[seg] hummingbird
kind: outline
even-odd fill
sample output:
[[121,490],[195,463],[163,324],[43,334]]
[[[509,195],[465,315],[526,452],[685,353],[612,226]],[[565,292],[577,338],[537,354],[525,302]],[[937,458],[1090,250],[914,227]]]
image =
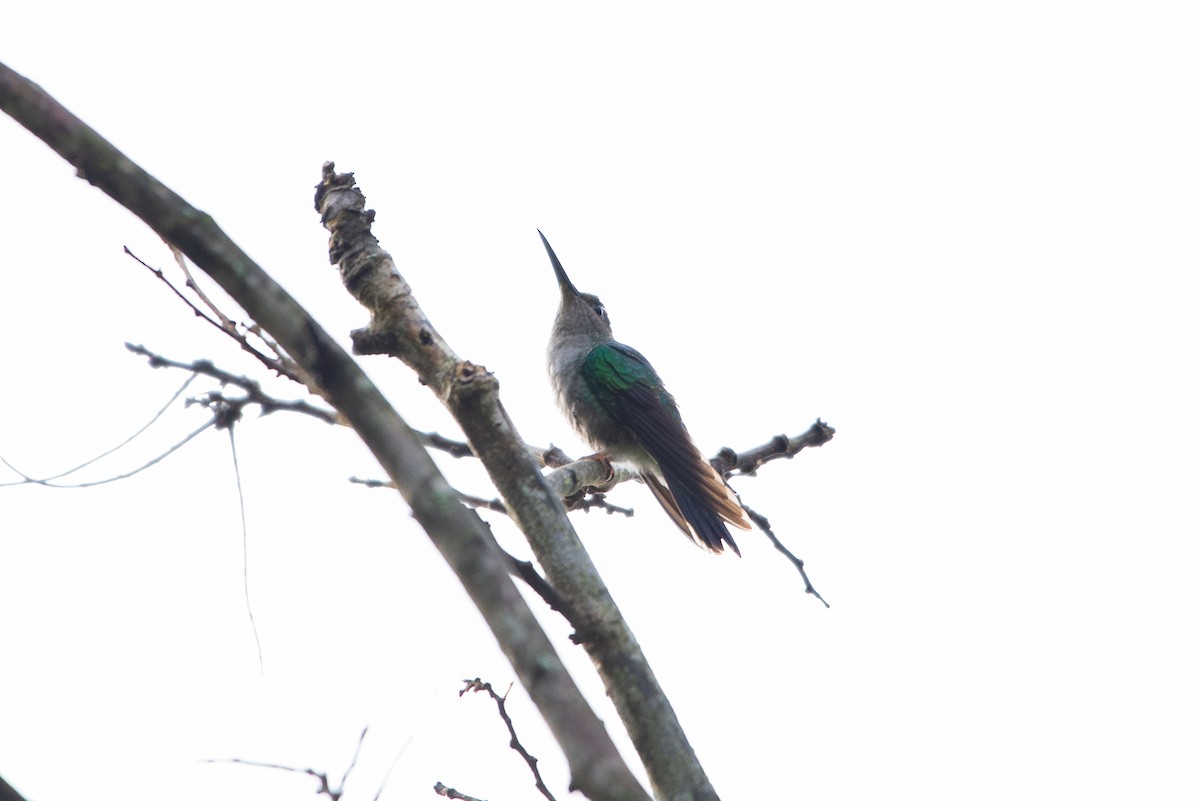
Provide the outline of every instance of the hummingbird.
[[698,450],[687,431],[675,400],[647,359],[633,347],[615,341],[606,308],[597,296],[577,291],[545,236],[539,231],[562,293],[547,352],[548,370],[561,409],[579,435],[595,449],[598,457],[630,463],[638,470],[642,480],[677,526],[698,544],[715,553],[722,553],[726,544],[740,556],[740,552],[725,523],[749,530],[750,524],[731,489]]

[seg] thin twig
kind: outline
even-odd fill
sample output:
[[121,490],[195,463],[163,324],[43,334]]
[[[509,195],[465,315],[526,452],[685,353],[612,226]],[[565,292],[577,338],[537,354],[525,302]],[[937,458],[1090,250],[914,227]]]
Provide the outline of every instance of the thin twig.
[[289,411],[302,413],[331,424],[335,424],[341,422],[336,413],[330,410],[313,405],[302,399],[282,400],[273,397],[265,392],[256,380],[234,374],[217,367],[210,360],[200,359],[189,362],[176,361],[159,355],[140,345],[125,343],[126,348],[132,353],[146,357],[151,368],[167,367],[190,371],[194,374],[205,375],[214,378],[222,384],[236,386],[246,392],[247,396],[241,403],[251,403],[259,406],[264,415],[279,411]]
[[[571,619],[566,601],[536,569],[531,562],[520,560],[508,553],[503,552],[509,564],[509,572],[521,579],[546,602],[550,609],[562,613],[567,619]],[[456,491],[459,497],[465,504],[479,508],[486,508],[503,513],[508,513],[501,500],[488,501]],[[389,481],[351,477],[348,481],[370,488],[382,488],[395,489],[394,483]],[[614,506],[615,511],[624,511]]]
[[355,766],[360,755],[364,741],[369,727],[364,727],[360,735],[350,762],[345,771],[339,785],[339,793],[344,786],[351,772]]
[[22,472],[1,456],[0,462],[22,478],[22,482],[12,482],[2,486],[13,486],[17,484],[36,484],[51,488],[74,489],[97,486],[129,478],[157,464],[181,448],[208,428],[218,424],[218,419],[214,416],[179,442],[173,445],[163,453],[131,471],[118,475],[95,481],[75,484],[52,484],[50,479],[36,479]]
[[249,590],[248,565],[248,529],[246,515],[245,501],[235,440],[234,428],[231,424],[228,429],[235,480],[239,501],[239,505],[243,542],[243,578],[245,606],[254,637],[260,669],[260,675],[265,673],[261,641],[252,609]]
[[434,792],[441,796],[460,801],[482,801],[482,800],[462,793],[453,788],[447,786],[440,782],[437,782],[434,787]]
[[[509,564],[509,572],[521,579],[546,602],[550,609],[562,613],[567,619],[571,619],[565,599],[537,571],[532,562],[520,560],[508,553],[503,553]],[[456,491],[459,497],[465,504],[479,508],[487,508],[503,513],[508,513],[501,500],[488,501]],[[370,488],[382,488],[395,489],[394,483],[389,481],[351,477],[348,481]]]
[[404,744],[397,753],[380,783],[380,784],[372,801],[379,801],[379,800],[390,777],[395,768],[415,737],[415,733],[410,735]]
[[[136,431],[121,442],[98,455],[60,473],[38,480],[44,482],[52,481],[74,473],[95,463],[128,445],[135,439],[150,428],[174,403],[183,393],[196,377],[194,374],[186,379],[180,387],[163,406],[154,414],[152,418]],[[30,483],[26,480],[20,482],[0,483],[0,487],[28,483]]]
[[319,782],[318,795],[327,795],[333,801],[338,801],[344,793],[345,783],[357,761],[368,728],[364,728],[359,737],[353,757],[339,785],[335,788],[331,785],[327,774],[311,768],[301,768],[273,763],[262,762],[237,758],[221,759],[206,759],[202,762],[213,764],[219,763],[248,765],[305,774],[314,777]]
[[609,515],[618,514],[626,517],[630,517],[634,516],[634,510],[629,508],[621,507],[612,504],[606,500],[606,494],[602,492],[596,492],[580,499],[573,505],[570,510],[581,509],[587,512],[594,508],[603,510]]
[[[463,504],[472,508],[480,508],[498,512],[502,514],[507,514],[507,510],[502,501],[498,499],[486,499],[455,490],[456,495]],[[392,481],[377,479],[367,479],[351,476],[349,482],[373,489],[397,489],[396,484]]]
[[185,286],[193,292],[200,300],[220,321],[220,327],[227,333],[234,334],[237,330],[236,324],[211,301],[196,281],[188,268],[184,254],[165,238],[163,241],[170,250],[178,267],[185,277]]
[[240,348],[254,357],[269,369],[298,383],[319,395],[307,373],[256,325],[241,324],[241,328],[259,338],[273,355],[265,354],[253,345],[244,332],[207,297],[193,277],[186,264],[184,254],[172,243],[166,242],[185,277],[185,286],[192,291],[217,319],[210,316],[171,282],[159,268],[153,267],[125,247],[124,252],[155,275],[183,302],[199,317],[238,343]]
[[228,759],[210,759],[202,761],[210,763],[219,763],[236,764],[274,769],[305,774],[315,778],[319,781],[318,795],[322,794],[327,795],[334,801],[338,801],[342,794],[339,790],[333,789],[329,783],[327,774],[315,770],[311,768],[299,768],[291,766],[234,758]]
[[487,692],[497,704],[498,711],[510,734],[510,747],[517,751],[525,760],[534,776],[537,789],[550,801],[556,801],[544,783],[537,767],[538,760],[530,754],[519,741],[512,721],[505,708],[505,698],[497,694],[489,683],[476,678],[471,680],[464,680],[466,686],[459,693],[461,697],[468,692]]
[[161,269],[152,266],[132,252],[127,245],[122,250],[131,258],[147,269],[161,281],[186,305],[192,310],[193,314],[224,333],[228,333],[219,321],[214,319],[207,314],[194,303],[169,280]]
[[828,608],[831,607],[814,588],[807,575],[804,561],[793,554],[775,535],[767,518],[747,506],[743,502],[742,506],[752,520],[764,533],[776,548],[788,558],[798,570],[804,582],[806,593],[812,594]]

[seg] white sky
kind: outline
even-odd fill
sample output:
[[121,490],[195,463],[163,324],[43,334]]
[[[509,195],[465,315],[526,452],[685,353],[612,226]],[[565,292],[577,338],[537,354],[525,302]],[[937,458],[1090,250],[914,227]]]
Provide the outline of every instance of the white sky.
[[[604,297],[619,337],[653,359],[705,453],[804,430],[818,415],[839,429],[833,443],[735,484],[807,563],[831,610],[804,596],[799,578],[760,536],[740,536],[744,559],[711,557],[684,541],[641,486],[622,486],[611,500],[638,509],[632,520],[576,515],[576,524],[650,659],[723,799],[1185,798],[1197,795],[1197,405],[1200,25],[1188,3],[828,3],[667,6],[540,3],[300,6],[217,3],[183,9],[118,2],[23,5],[0,29],[0,59],[37,82],[156,176],[203,209],[342,339],[366,317],[341,288],[310,198],[324,159],[356,173],[379,220],[375,230],[455,350],[498,374],[507,407],[526,440],[584,452],[554,408],[542,361],[557,290],[534,228],[545,231],[577,285]],[[89,490],[0,488],[0,774],[34,800],[309,798],[309,777],[200,760],[237,757],[342,772],[363,725],[372,727],[345,798],[370,799],[402,748],[382,799],[432,798],[436,780],[492,801],[536,796],[489,700],[457,697],[460,679],[481,676],[504,688],[514,677],[461,589],[396,498],[345,481],[381,473],[349,433],[281,414],[237,428],[249,531],[249,584],[266,662],[261,676],[242,595],[242,538],[227,437],[212,432],[138,478]],[[60,472],[120,441],[163,405],[185,376],[149,369],[121,346],[133,340],[175,359],[210,357],[237,373],[257,371],[120,250],[171,266],[154,236],[8,118],[0,118],[3,384],[0,454],[33,475]],[[446,414],[403,366],[373,358],[366,365],[413,427],[456,434]],[[521,688],[513,689],[509,710],[559,799],[567,798],[565,764]],[[133,467],[204,421],[204,412],[176,406],[142,443],[85,473],[95,479]],[[545,622],[613,733],[621,729],[586,658],[551,614]],[[461,489],[491,495],[478,465],[442,460]],[[526,552],[509,522],[487,518],[507,548]]]

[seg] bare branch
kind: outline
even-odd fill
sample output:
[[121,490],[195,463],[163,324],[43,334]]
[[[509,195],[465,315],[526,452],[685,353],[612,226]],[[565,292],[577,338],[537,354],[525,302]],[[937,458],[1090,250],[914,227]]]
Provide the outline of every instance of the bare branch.
[[[507,515],[507,510],[502,501],[498,499],[486,499],[478,497],[456,490],[459,500],[469,507],[486,509]],[[358,484],[373,489],[379,488],[396,489],[394,482],[375,479],[364,479],[356,477],[349,477],[350,483]]]
[[218,424],[218,418],[215,416],[159,455],[133,470],[117,475],[95,481],[72,484],[61,484],[53,483],[51,479],[40,479],[34,478],[20,471],[6,459],[0,456],[0,462],[22,478],[22,482],[11,482],[1,486],[11,486],[31,483],[51,488],[76,489],[97,486],[129,478],[157,464],[177,451],[204,431]]
[[241,349],[254,357],[269,369],[313,390],[311,379],[267,337],[255,326],[242,326],[247,332],[256,333],[274,355],[269,357],[253,345],[239,327],[210,300],[195,281],[187,267],[183,253],[168,240],[164,239],[185,277],[185,286],[196,294],[203,305],[207,307],[216,318],[211,317],[169,280],[161,269],[152,266],[135,254],[126,246],[124,252],[152,273],[170,289],[177,298],[190,308],[195,316],[199,317],[236,342]]
[[795,556],[775,535],[767,518],[747,506],[743,502],[742,506],[748,514],[750,518],[768,538],[776,548],[787,557],[798,570],[805,584],[806,592],[813,595],[824,604],[826,608],[831,607],[816,590],[811,583],[805,570],[805,564],[803,560]]
[[606,460],[586,457],[556,468],[546,475],[545,479],[552,492],[567,502],[568,506],[587,492],[605,492],[620,483],[631,480],[640,480],[636,472],[619,464],[612,464]]
[[485,509],[507,515],[508,511],[502,501],[498,499],[487,499],[471,495],[460,491],[459,496],[460,500],[472,508]]
[[[197,376],[193,375],[185,380],[179,389],[175,391],[171,397],[148,421],[132,434],[116,445],[93,457],[75,466],[54,475],[45,477],[36,481],[40,482],[49,482],[66,476],[85,468],[122,449],[150,428],[153,424],[159,420],[162,416],[186,390]],[[24,481],[10,483],[0,483],[0,487],[18,484],[31,483],[27,477]],[[1,461],[16,472],[21,473],[0,457]]]
[[480,799],[461,793],[453,788],[448,787],[439,781],[434,787],[434,792],[441,796],[462,801],[482,801]]
[[0,776],[0,801],[26,801],[26,799],[19,793]]
[[516,733],[512,719],[508,714],[505,705],[505,698],[497,694],[489,683],[477,678],[470,680],[464,680],[466,686],[459,694],[461,698],[466,692],[486,692],[496,702],[499,714],[510,734],[510,747],[521,755],[529,767],[535,779],[535,787],[550,801],[556,801],[554,797],[544,783],[537,766],[538,759],[530,754],[521,743]]
[[[183,253],[167,240],[163,240],[171,252],[178,267],[185,277],[185,286],[197,295],[199,299],[220,321],[220,327],[228,334],[238,340],[238,327],[216,304],[211,301],[194,278],[187,265],[186,258]],[[245,339],[239,339],[243,344]]]
[[573,618],[566,601],[541,575],[530,561],[519,560],[506,552],[505,554],[509,562],[510,572],[520,578],[545,601],[550,609],[558,612],[569,620]]
[[[136,165],[37,86],[0,63],[0,107],[76,167],[78,173],[135,214],[201,268],[295,359],[323,396],[352,425],[397,486],[417,519],[459,578],[496,637],[499,644],[568,756],[574,784],[592,799],[631,801],[648,797],[624,763],[600,721],[582,695],[508,573],[508,566],[486,524],[460,503],[421,442],[356,363],[301,305],[239,248],[211,219]],[[481,395],[494,390],[494,380],[469,364],[453,371],[458,377],[456,406],[479,405]],[[374,240],[361,224],[336,217],[339,209],[325,208],[327,224],[336,231],[331,240],[334,251],[352,260],[345,246]],[[515,458],[509,468],[524,481],[540,481],[536,470]],[[413,343],[430,343],[429,334],[413,331]],[[550,513],[562,517],[562,504],[550,498]],[[478,413],[478,421],[490,426],[493,421]],[[641,710],[657,719],[657,710]],[[524,460],[532,461],[518,442]]]
[[739,453],[728,447],[722,449],[710,462],[722,475],[727,476],[736,469],[745,475],[753,475],[761,465],[778,458],[792,458],[795,454],[808,447],[819,447],[832,439],[836,430],[819,419],[803,434],[790,438],[785,435],[778,435],[765,444]]
[[[552,489],[563,499],[569,511],[601,508],[610,514],[633,515],[633,510],[606,502],[604,492],[621,483],[631,480],[640,480],[637,473],[591,456],[576,460],[570,458],[558,447],[552,445],[546,449],[528,445],[529,451],[541,466],[554,468],[544,476]],[[794,437],[780,435],[763,444],[739,453],[730,448],[724,448],[709,462],[727,478],[734,469],[742,475],[755,475],[758,466],[779,458],[790,458],[805,448],[821,446],[832,438],[836,430],[819,420],[807,432]],[[474,456],[469,445],[432,432],[421,434],[427,445],[459,457]],[[464,501],[479,508],[486,508],[501,512],[507,511],[501,502],[463,496]],[[369,480],[355,480],[370,486],[391,486],[385,482],[373,482]]]
[[[551,610],[561,612],[569,621],[572,617],[568,612],[567,603],[537,571],[531,562],[519,560],[504,550],[511,574],[520,578],[543,599]],[[508,512],[500,500],[488,501],[471,497],[460,492],[459,498],[470,505],[472,504],[504,513]],[[395,489],[394,482],[352,477],[348,481],[370,488],[380,488]],[[628,514],[633,515],[631,509]]]
[[[541,563],[552,586],[567,600],[577,635],[593,660],[647,770],[656,796],[709,801],[718,798],[644,655],[565,514],[560,495],[550,490],[499,400],[497,380],[482,367],[460,359],[428,320],[389,254],[381,248],[371,231],[374,218],[350,173],[337,174],[332,163],[325,164],[315,202],[330,236],[330,261],[338,265],[345,287],[371,312],[368,326],[351,333],[356,353],[387,354],[406,362],[454,415]],[[565,747],[574,785],[590,795],[597,792],[622,799],[642,796],[634,778],[623,771],[602,779],[597,762],[581,760],[584,752]],[[565,709],[557,704],[548,708],[539,705],[552,731],[562,744],[573,742],[586,730],[585,741],[603,736],[603,724],[589,712],[585,718],[563,715]],[[611,782],[620,779],[623,790]]]
[[607,501],[607,495],[601,491],[582,498],[571,507],[572,511],[579,509],[587,512],[594,508],[602,510],[609,515],[617,514],[627,517],[631,517],[635,514],[633,509],[617,506]]
[[378,801],[382,795],[387,783],[390,778],[393,771],[403,755],[411,744],[415,736],[415,733],[410,735],[404,744],[397,753],[380,783],[372,801]]
[[345,424],[335,412],[313,405],[301,399],[289,400],[281,400],[268,395],[257,381],[244,376],[239,376],[216,367],[210,360],[202,359],[186,363],[169,359],[153,352],[141,345],[125,343],[125,347],[133,353],[147,357],[149,365],[153,368],[169,367],[189,371],[197,375],[205,375],[216,379],[223,385],[233,385],[245,391],[248,397],[242,399],[226,399],[231,403],[243,405],[250,404],[258,405],[264,415],[279,411],[288,411],[302,413],[331,424]]
[[364,727],[360,735],[350,762],[345,771],[339,785],[339,793],[343,789],[350,774],[356,765],[369,727]]
[[319,785],[317,795],[327,795],[334,801],[339,801],[342,792],[331,787],[327,774],[315,770],[311,768],[298,768],[291,766],[247,760],[236,758],[222,760],[218,759],[202,760],[209,763],[221,763],[245,765],[305,774],[317,778]]
[[248,527],[246,515],[245,500],[237,452],[234,428],[230,426],[228,430],[232,461],[239,504],[239,511],[243,543],[243,578],[244,600],[249,622],[251,626],[256,646],[256,650],[261,673],[265,672],[261,641],[250,599],[248,561],[249,563],[248,542]]
[[474,455],[469,445],[464,442],[449,439],[435,432],[418,432],[419,436],[423,439],[428,447],[443,451],[457,458],[469,457]]
[[337,801],[343,796],[345,783],[356,764],[368,729],[365,726],[360,735],[352,758],[340,782],[336,788],[332,786],[326,773],[317,771],[312,768],[300,768],[284,765],[236,758],[224,759],[207,759],[202,761],[211,764],[239,764],[305,774],[317,779],[319,785],[317,795],[326,795],[333,801]]

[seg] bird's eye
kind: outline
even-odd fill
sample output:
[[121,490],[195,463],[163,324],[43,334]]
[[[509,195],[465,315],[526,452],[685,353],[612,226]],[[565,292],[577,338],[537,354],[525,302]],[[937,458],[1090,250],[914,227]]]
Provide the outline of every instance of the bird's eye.
[[593,307],[593,310],[599,318],[606,318],[606,311],[604,306],[600,303],[596,303]]

